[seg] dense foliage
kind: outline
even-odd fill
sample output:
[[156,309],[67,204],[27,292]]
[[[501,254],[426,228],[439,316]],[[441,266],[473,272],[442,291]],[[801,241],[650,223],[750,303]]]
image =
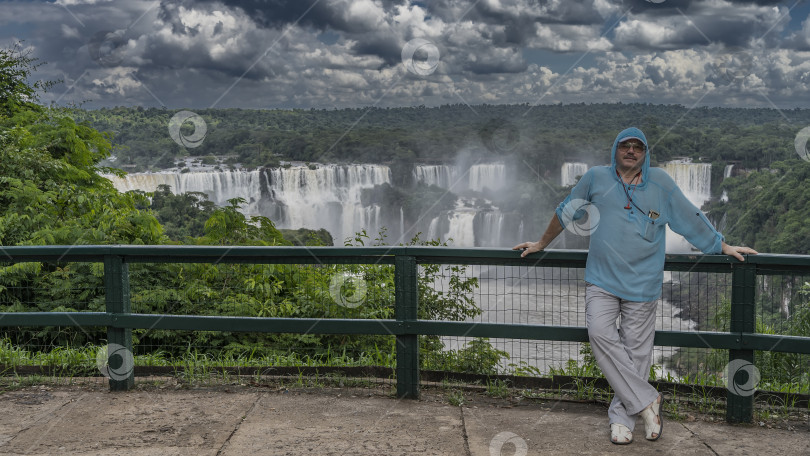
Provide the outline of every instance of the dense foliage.
[[725,180],[720,189],[728,192],[728,202],[717,202],[708,206],[711,216],[720,223],[719,229],[724,232],[730,243],[748,245],[762,252],[775,253],[810,254],[810,166],[810,162],[795,159],[771,163],[770,168]]
[[[793,141],[799,125],[810,125],[810,110],[794,110],[781,113],[770,109],[688,108],[676,105],[618,104],[526,105],[447,105],[433,108],[417,107],[326,110],[272,110],[212,109],[196,111],[207,123],[207,134],[200,147],[184,150],[170,139],[167,127],[175,110],[134,107],[75,111],[74,115],[101,131],[113,132],[118,146],[116,166],[136,171],[171,167],[186,155],[227,157],[226,162],[246,167],[275,166],[282,160],[372,163],[422,162],[451,162],[463,153],[489,160],[507,158],[523,165],[525,181],[550,170],[557,172],[562,162],[577,160],[601,165],[607,160],[606,153],[617,132],[631,125],[640,126],[651,140],[655,160],[664,161],[677,157],[689,157],[721,165],[714,168],[720,173],[726,163],[735,162],[746,168],[765,168],[770,162],[795,156]],[[781,114],[791,117],[788,123]]]

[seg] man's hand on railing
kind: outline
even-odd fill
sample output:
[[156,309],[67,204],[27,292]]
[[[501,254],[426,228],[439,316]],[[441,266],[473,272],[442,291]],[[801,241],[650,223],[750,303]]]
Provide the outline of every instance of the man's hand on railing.
[[525,249],[520,256],[524,257],[529,254],[540,251],[546,248],[564,229],[559,221],[559,220],[555,213],[551,218],[546,230],[540,240],[536,242],[526,242],[516,245],[512,250],[518,250]]
[[517,250],[526,249],[522,252],[521,257],[524,257],[529,254],[543,250],[544,248],[540,242],[524,242],[513,247],[512,249]]
[[740,246],[731,246],[722,241],[722,253],[733,257],[741,261],[745,261],[742,254],[757,254],[758,252],[752,248]]

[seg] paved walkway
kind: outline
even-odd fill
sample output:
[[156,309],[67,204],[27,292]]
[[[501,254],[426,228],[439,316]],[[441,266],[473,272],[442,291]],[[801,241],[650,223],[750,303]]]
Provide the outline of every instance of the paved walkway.
[[605,406],[555,401],[507,406],[508,402],[472,398],[462,407],[448,405],[439,392],[420,400],[397,400],[375,390],[336,388],[296,390],[275,390],[251,387],[216,387],[197,389],[157,389],[112,394],[101,387],[33,387],[0,394],[0,455],[78,454],[83,455],[393,455],[598,455],[603,454],[664,455],[810,455],[810,433],[805,422],[793,430],[770,429],[757,425],[730,425],[720,422],[664,420],[664,433],[657,443],[643,439],[643,424],[639,422],[632,445],[619,447],[609,442]]

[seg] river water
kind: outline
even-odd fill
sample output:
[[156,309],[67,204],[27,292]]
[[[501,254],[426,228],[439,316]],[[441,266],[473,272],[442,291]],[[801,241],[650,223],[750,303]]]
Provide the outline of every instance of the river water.
[[[479,285],[474,294],[474,301],[482,310],[482,314],[467,322],[574,326],[585,327],[585,294],[584,269],[487,266],[469,266],[467,277],[478,277]],[[508,352],[511,358],[502,362],[500,368],[507,369],[510,363],[518,364],[522,362],[546,375],[551,367],[560,368],[570,359],[581,361],[583,357],[579,353],[580,343],[572,342],[493,338],[489,341],[494,348]],[[656,330],[690,331],[695,329],[695,322],[676,317],[678,310],[664,299],[657,302]],[[466,337],[442,337],[447,350],[456,350],[464,346],[472,338]],[[664,357],[672,356],[674,348],[656,346],[654,350],[654,364],[662,366]],[[433,284],[439,290],[448,290],[449,278],[445,277]],[[658,367],[657,373],[677,378],[675,372]]]

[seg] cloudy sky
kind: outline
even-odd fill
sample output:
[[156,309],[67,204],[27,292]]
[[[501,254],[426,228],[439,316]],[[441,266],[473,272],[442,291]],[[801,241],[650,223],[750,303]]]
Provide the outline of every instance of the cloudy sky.
[[643,102],[736,107],[810,108],[810,2],[803,0],[582,0],[238,0],[152,1],[59,0],[0,3],[0,42],[5,48],[18,41],[45,63],[35,75],[40,79],[63,79],[42,101],[81,103],[90,108],[106,106],[164,106],[171,108],[241,107],[246,108],[328,108],[497,103]]

